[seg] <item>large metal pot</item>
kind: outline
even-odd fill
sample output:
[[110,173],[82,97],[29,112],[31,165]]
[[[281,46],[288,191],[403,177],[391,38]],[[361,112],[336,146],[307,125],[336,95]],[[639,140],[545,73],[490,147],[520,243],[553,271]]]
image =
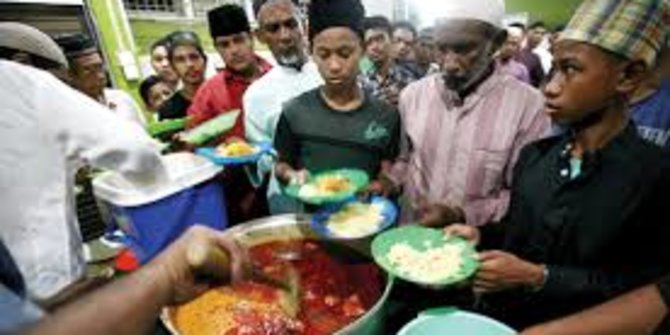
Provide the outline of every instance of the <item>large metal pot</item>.
[[[268,242],[304,238],[321,239],[309,227],[309,216],[290,214],[270,217],[252,221],[232,228],[226,231],[225,234],[231,236],[243,244],[250,247]],[[385,290],[379,300],[361,317],[336,333],[336,335],[379,335],[384,334],[384,318],[386,313],[385,306],[393,285],[393,278],[389,276],[386,280]],[[368,243],[354,243],[343,246],[360,254],[369,254]],[[170,320],[166,308],[161,317],[164,323],[173,335],[180,335]]]

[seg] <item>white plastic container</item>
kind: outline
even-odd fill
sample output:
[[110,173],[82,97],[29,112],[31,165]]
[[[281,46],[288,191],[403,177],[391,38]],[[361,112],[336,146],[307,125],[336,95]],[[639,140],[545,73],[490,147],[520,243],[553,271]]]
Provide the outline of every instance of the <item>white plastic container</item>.
[[214,178],[223,170],[206,159],[190,153],[179,153],[162,157],[167,171],[168,180],[158,185],[138,187],[116,173],[104,173],[93,180],[94,192],[104,210],[108,212],[114,223],[127,234],[127,242],[142,263],[147,262],[192,225],[199,224],[222,230],[227,226],[227,219],[224,195],[220,184]]

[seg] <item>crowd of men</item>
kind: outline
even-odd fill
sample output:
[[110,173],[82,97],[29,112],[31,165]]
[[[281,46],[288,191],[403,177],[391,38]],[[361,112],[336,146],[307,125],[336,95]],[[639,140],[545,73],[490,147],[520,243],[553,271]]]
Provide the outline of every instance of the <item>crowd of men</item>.
[[[533,334],[652,334],[666,315],[670,270],[670,227],[664,217],[670,186],[670,4],[665,0],[595,0],[582,3],[570,22],[549,32],[544,23],[503,25],[505,6],[501,0],[460,0],[446,2],[435,25],[419,31],[409,22],[391,22],[383,16],[367,16],[359,0],[313,0],[305,18],[294,0],[256,0],[253,5],[258,27],[254,31],[243,8],[226,4],[208,12],[209,33],[225,67],[207,79],[207,57],[199,35],[189,31],[174,31],[151,46],[150,57],[155,74],[143,80],[139,92],[152,119],[148,119],[127,93],[108,88],[106,69],[99,47],[86,35],[67,35],[53,40],[35,29],[18,23],[0,23],[0,101],[9,111],[0,116],[2,162],[0,166],[2,226],[0,230],[0,298],[11,290],[18,305],[30,300],[60,315],[46,323],[61,330],[86,321],[74,307],[57,312],[62,302],[91,289],[84,282],[81,241],[72,209],[72,175],[79,163],[120,171],[137,183],[152,183],[164,176],[158,153],[143,127],[154,121],[185,118],[190,129],[221,115],[241,111],[232,129],[214,140],[218,144],[238,141],[271,142],[279,155],[275,161],[263,160],[251,167],[227,168],[221,178],[231,225],[268,215],[313,210],[282,194],[282,185],[304,182],[311,174],[341,168],[366,170],[372,181],[366,192],[383,195],[398,202],[401,224],[419,224],[465,238],[477,246],[481,265],[470,286],[455,300],[441,300],[441,294],[421,287],[401,287],[408,299],[439,304],[458,303]],[[190,267],[177,255],[185,250],[179,242],[153,265],[89,298],[111,301],[114,294],[128,296],[128,306],[120,304],[91,329],[100,334],[131,311],[139,316],[125,326],[143,330],[160,305],[181,300],[171,285],[194,285]],[[0,321],[0,332],[37,319],[40,311]],[[125,292],[121,290],[150,277],[168,285]],[[274,59],[273,63],[255,53],[257,42],[267,45]],[[151,307],[141,311],[132,299],[145,299]],[[216,232],[196,231],[214,243]],[[47,74],[15,63],[53,72],[61,81]],[[646,307],[643,317],[630,305]],[[607,315],[616,312],[621,314],[614,323]],[[219,246],[233,250],[228,240]]]

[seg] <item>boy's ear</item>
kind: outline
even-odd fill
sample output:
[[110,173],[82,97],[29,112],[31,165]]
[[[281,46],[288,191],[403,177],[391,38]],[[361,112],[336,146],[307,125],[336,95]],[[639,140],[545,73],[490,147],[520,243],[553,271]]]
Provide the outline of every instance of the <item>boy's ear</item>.
[[633,94],[648,75],[650,75],[650,69],[644,61],[638,60],[633,61],[626,61],[623,65],[622,63],[623,68],[617,86],[617,90],[622,93],[629,95]]

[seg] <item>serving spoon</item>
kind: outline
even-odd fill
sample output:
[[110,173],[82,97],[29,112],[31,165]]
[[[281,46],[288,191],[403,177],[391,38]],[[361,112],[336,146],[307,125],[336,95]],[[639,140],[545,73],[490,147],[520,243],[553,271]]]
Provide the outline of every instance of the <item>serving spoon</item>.
[[[230,255],[223,249],[203,244],[191,244],[187,251],[187,260],[190,266],[199,269],[200,276],[213,278],[218,281],[229,284],[232,276],[231,271],[232,261]],[[247,278],[255,282],[278,289],[280,293],[278,304],[290,317],[296,317],[299,312],[300,288],[300,277],[297,271],[291,266],[287,267],[284,280],[278,280],[268,275],[252,264],[244,264],[243,268],[248,269],[247,274]]]

